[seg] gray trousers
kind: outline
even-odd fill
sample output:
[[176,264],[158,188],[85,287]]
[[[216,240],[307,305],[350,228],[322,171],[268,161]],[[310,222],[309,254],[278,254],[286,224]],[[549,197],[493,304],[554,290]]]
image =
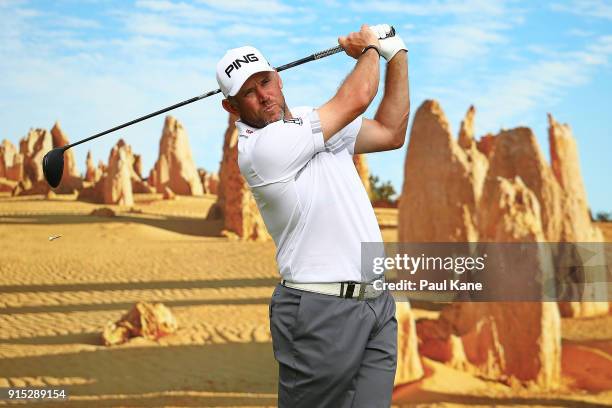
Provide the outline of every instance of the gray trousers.
[[278,406],[282,408],[321,408],[325,407],[386,408],[390,406],[397,359],[397,323],[395,317],[395,301],[387,290],[375,299],[365,300],[346,299],[284,287],[279,284],[274,291],[270,305],[270,326],[272,335],[274,355],[279,365]]

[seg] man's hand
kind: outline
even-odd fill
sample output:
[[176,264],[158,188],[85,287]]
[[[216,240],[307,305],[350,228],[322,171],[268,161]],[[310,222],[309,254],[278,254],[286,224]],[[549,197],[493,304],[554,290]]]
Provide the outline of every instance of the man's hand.
[[[354,154],[384,151],[399,148],[404,145],[410,109],[407,53],[401,51],[406,49],[405,45],[396,32],[394,37],[380,39],[381,53],[388,61],[385,81],[384,94],[373,120],[364,118],[355,143]],[[371,27],[377,36],[386,36],[392,28],[387,25],[380,25]]]
[[368,107],[377,93],[380,75],[380,68],[379,55],[373,50],[369,50],[360,58],[365,47],[372,45],[378,47],[379,43],[377,36],[364,23],[358,33],[352,33],[345,37],[340,37],[338,41],[348,55],[358,60],[355,67],[345,80],[334,96],[317,110],[319,115],[323,138],[326,141],[364,112]]
[[382,24],[378,25],[372,26],[370,28],[378,38],[381,38],[379,50],[381,55],[389,62],[400,50],[408,50],[404,42],[401,38],[396,32],[393,37],[385,38],[391,30],[390,26],[386,24]]
[[[380,49],[380,45],[377,34],[365,24],[363,24],[359,32],[352,32],[347,36],[339,37],[338,40],[339,43],[348,55],[356,59],[358,59],[364,48],[369,45],[373,45]],[[374,52],[373,50],[368,52]]]

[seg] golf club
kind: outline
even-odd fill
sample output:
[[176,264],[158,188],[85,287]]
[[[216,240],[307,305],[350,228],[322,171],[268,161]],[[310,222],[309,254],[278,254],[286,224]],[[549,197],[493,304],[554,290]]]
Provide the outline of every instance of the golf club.
[[[221,89],[217,89],[167,107],[120,125],[94,135],[74,143],[61,147],[54,148],[44,155],[42,165],[45,178],[51,187],[56,188],[59,184],[62,178],[64,163],[64,159],[63,155],[66,150],[80,144],[134,124],[169,111],[200,100],[221,92]],[[327,57],[343,51],[341,45],[331,48],[275,68],[278,72],[312,61]],[[386,37],[380,39],[391,37],[396,34],[393,26]]]

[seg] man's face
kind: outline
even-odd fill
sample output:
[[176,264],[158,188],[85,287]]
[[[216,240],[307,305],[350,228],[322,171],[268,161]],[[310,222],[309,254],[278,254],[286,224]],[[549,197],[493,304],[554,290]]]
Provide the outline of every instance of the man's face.
[[234,96],[230,98],[230,104],[236,110],[242,121],[256,128],[262,128],[271,123],[280,120],[284,115],[286,108],[285,100],[282,91],[282,83],[277,72],[264,71],[254,74],[243,84],[239,92]]

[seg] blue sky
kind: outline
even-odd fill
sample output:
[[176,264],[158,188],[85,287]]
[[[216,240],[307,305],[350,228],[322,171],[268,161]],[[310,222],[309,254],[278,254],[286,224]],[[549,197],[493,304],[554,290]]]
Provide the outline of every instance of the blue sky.
[[[593,212],[612,210],[611,100],[612,90],[612,1],[528,1],[464,0],[364,2],[314,1],[283,2],[279,0],[112,1],[96,0],[22,1],[0,0],[0,137],[16,143],[33,127],[51,128],[58,119],[72,142],[158,109],[217,88],[214,65],[228,48],[249,44],[260,48],[273,65],[278,66],[337,44],[337,37],[358,29],[361,24],[388,23],[394,25],[409,47],[412,117],[424,99],[436,99],[441,103],[455,134],[470,103],[476,106],[475,124],[477,136],[519,126],[531,126],[538,138],[543,154],[548,157],[546,112],[571,126],[579,146],[582,173]],[[339,54],[283,72],[285,95],[290,106],[318,106],[330,98],[355,62],[344,54]],[[171,112],[187,129],[196,165],[217,172],[227,120],[217,95]],[[82,172],[88,148],[96,160],[107,161],[110,148],[121,136],[143,157],[143,167],[147,175],[157,156],[163,121],[162,115],[73,149]],[[368,155],[371,172],[401,188],[406,145],[402,150]]]

